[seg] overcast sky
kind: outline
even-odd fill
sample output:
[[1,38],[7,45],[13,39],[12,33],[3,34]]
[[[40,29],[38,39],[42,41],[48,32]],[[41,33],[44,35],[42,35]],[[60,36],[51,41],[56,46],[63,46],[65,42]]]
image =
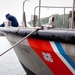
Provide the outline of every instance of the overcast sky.
[[[15,16],[16,16],[17,20],[18,18],[19,24],[22,20],[22,9],[23,9],[22,5],[24,0],[0,0],[0,24],[4,21],[6,20],[5,16],[8,12],[9,13]],[[44,5],[49,6],[47,5],[52,6],[72,6],[73,0],[41,0],[41,4]],[[29,18],[32,13],[33,15],[34,10],[31,10],[31,8],[34,8],[37,4],[38,6],[38,1],[40,0],[29,0],[29,2],[26,2],[25,5],[25,9],[26,13],[27,21],[31,19],[32,18]],[[41,14],[44,15],[46,14],[46,11],[45,11]]]

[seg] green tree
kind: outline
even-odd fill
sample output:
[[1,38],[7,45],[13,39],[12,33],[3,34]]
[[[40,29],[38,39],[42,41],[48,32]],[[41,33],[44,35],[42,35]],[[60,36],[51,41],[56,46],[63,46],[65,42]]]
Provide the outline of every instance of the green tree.
[[[50,15],[53,16],[54,16],[55,19],[54,22],[55,27],[64,27],[64,28],[68,27],[68,14],[63,15],[62,13],[62,15],[56,14],[54,15]],[[43,24],[47,24],[49,20],[50,16],[48,17],[42,18],[40,19],[41,25]],[[30,21],[27,23],[32,24],[32,22]],[[37,20],[36,26],[38,26],[38,22]],[[64,24],[63,21],[63,17],[64,19]]]

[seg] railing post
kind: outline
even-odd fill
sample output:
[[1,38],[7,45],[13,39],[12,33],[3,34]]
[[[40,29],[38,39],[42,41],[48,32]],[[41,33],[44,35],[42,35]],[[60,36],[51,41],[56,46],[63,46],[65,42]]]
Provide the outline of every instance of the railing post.
[[64,8],[64,12],[63,21],[63,26],[65,22],[65,6]]
[[40,20],[41,8],[41,0],[39,0],[39,27],[40,25]]
[[26,28],[26,17],[24,9],[25,2],[28,0],[24,0],[26,1],[23,1],[23,24]]

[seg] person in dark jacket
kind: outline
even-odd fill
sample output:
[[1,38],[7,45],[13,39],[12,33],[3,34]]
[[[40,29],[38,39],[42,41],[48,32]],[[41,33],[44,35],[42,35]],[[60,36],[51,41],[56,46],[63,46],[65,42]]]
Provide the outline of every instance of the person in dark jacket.
[[[19,25],[18,21],[17,21],[16,17],[13,16],[9,14],[6,14],[5,16],[7,20],[9,20],[11,22],[11,26],[14,27],[18,27]],[[3,22],[0,26],[1,27],[5,27],[5,24]]]
[[9,14],[6,14],[6,20],[7,18],[10,22],[11,20],[11,26],[16,27],[18,27],[19,24],[16,18],[16,17],[13,16]]
[[3,22],[0,26],[1,27],[5,27],[5,24]]

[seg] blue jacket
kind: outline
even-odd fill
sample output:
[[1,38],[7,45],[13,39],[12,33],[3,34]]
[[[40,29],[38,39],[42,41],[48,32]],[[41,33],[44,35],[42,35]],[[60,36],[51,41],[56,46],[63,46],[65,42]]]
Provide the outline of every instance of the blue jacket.
[[14,16],[10,15],[5,18],[8,19],[10,22],[11,20],[11,26],[16,27],[20,26],[19,25],[18,21],[17,20]]
[[5,24],[3,22],[0,26],[1,27],[5,27]]

